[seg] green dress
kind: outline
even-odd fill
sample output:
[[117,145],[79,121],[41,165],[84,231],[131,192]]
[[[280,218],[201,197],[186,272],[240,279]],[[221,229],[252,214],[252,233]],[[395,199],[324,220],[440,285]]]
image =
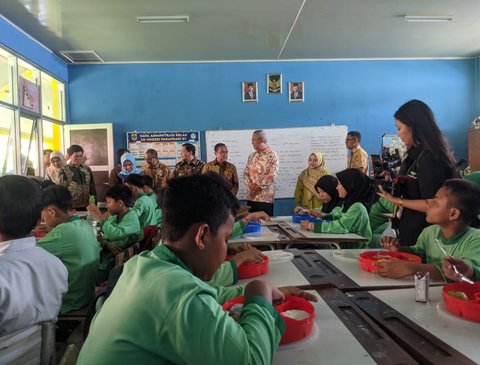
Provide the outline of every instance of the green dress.
[[162,211],[158,205],[157,200],[157,195],[153,192],[149,193],[147,193],[147,195],[153,202],[156,208],[155,209],[156,224],[159,228],[161,227]]
[[180,259],[165,245],[160,245],[152,251],[143,252],[129,260],[125,265],[124,270],[111,295],[94,318],[87,338],[79,355],[77,365],[106,364],[192,364],[226,364],[231,365],[242,364],[271,364],[273,356],[285,328],[284,323],[276,310],[263,298],[254,296],[245,302],[238,323],[221,308],[221,304],[232,298],[243,294],[243,287],[238,286],[227,288],[211,286],[192,274]]
[[97,272],[99,266],[100,250],[95,234],[91,226],[84,220],[79,219],[78,216],[71,216],[67,223],[59,224],[54,228],[44,237],[37,242],[38,246],[46,250],[60,259],[66,267],[68,272],[68,291],[63,299],[61,310],[61,314],[82,308],[89,304],[93,299],[95,295],[95,284]]

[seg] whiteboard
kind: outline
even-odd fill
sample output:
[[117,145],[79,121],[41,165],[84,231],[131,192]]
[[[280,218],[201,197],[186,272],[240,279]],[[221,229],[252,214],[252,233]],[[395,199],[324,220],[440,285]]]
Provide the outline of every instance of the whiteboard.
[[[324,154],[327,169],[333,174],[343,170],[347,167],[347,150],[345,144],[345,139],[348,131],[347,126],[324,126],[319,127],[282,128],[276,129],[265,129],[269,146],[277,153],[279,160],[279,172],[276,182],[275,198],[293,198],[298,176],[307,166],[310,153],[320,151]],[[251,142],[253,130],[228,130],[206,131],[206,139],[207,161],[215,160],[214,149],[216,143],[225,143],[229,152],[228,160],[236,166],[238,171],[240,186],[237,198],[246,200],[246,188],[243,177],[245,167],[249,154],[254,152]]]

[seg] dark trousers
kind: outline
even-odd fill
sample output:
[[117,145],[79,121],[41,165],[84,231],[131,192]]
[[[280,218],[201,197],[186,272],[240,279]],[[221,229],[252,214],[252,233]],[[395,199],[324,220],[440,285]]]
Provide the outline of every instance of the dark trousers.
[[250,212],[255,212],[262,211],[266,212],[269,216],[273,216],[274,210],[274,205],[273,203],[259,202],[247,200],[247,205],[250,206]]

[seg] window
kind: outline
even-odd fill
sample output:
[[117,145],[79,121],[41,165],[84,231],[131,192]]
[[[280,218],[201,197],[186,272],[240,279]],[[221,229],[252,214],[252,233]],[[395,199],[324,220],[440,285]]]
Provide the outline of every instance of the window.
[[64,84],[52,77],[42,72],[41,75],[41,79],[42,111],[42,115],[61,121],[65,121],[64,112]]
[[49,149],[63,151],[63,126],[66,119],[65,106],[65,84],[26,61],[17,57],[0,46],[0,176],[7,174],[40,175],[44,172],[43,157],[43,149]]
[[13,74],[13,69],[15,61],[15,57],[6,51],[0,48],[0,101],[2,101],[9,104],[13,104],[13,84],[12,80]]
[[7,174],[11,174],[15,171],[14,167],[15,146],[14,123],[14,114],[13,110],[0,106],[0,176]]

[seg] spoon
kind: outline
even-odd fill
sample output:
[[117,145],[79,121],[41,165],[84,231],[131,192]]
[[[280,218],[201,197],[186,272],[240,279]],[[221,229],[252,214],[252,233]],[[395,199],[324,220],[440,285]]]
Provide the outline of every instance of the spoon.
[[[474,282],[468,278],[458,271],[458,270],[454,264],[450,262],[450,264],[453,270],[458,277],[459,277],[460,281],[466,282],[470,284],[474,284]],[[447,257],[450,256],[445,250],[442,245],[438,239],[435,239],[435,241],[437,245],[445,256]]]

